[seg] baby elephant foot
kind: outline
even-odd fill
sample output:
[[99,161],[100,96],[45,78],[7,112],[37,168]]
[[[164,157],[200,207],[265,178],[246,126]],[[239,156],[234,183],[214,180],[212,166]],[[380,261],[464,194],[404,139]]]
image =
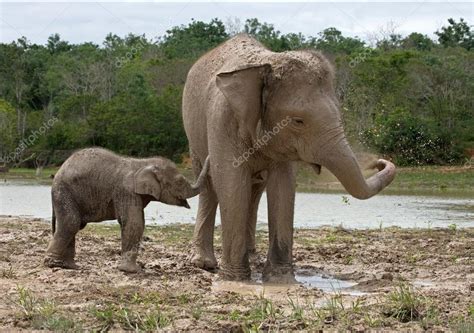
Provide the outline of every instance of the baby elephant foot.
[[207,254],[202,251],[198,249],[196,249],[194,254],[192,255],[191,262],[193,265],[202,269],[209,270],[213,270],[217,268],[217,261],[214,255],[215,254]]
[[47,256],[44,260],[44,264],[46,267],[53,268],[57,267],[67,269],[79,269],[79,266],[73,261],[75,260],[64,260],[51,257]]

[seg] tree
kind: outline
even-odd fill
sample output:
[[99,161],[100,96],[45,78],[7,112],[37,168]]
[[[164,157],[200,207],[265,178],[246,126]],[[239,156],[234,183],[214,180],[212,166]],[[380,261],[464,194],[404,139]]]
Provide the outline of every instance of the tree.
[[16,115],[13,106],[6,101],[0,98],[0,164],[1,162],[5,163],[8,159],[8,155],[15,152],[14,151],[17,140],[17,136],[15,122]]
[[51,54],[55,54],[70,51],[71,47],[67,41],[62,41],[59,34],[55,34],[51,35],[48,39],[47,44],[47,48]]
[[401,44],[403,48],[412,48],[416,49],[420,51],[427,51],[432,50],[430,49],[434,47],[434,42],[427,36],[420,33],[413,32],[401,41]]
[[351,54],[355,52],[361,51],[364,47],[365,43],[357,38],[348,37],[344,37],[341,31],[333,27],[331,27],[324,30],[318,34],[318,37],[315,42],[317,48],[331,54]]
[[177,26],[167,31],[161,42],[161,45],[165,53],[168,58],[196,58],[203,53],[221,43],[229,37],[225,29],[224,23],[216,18],[209,23],[194,20],[187,26]]
[[473,49],[474,45],[474,33],[469,25],[468,25],[462,17],[458,23],[451,17],[448,21],[449,25],[441,28],[441,31],[436,31],[435,33],[438,37],[438,41],[442,46],[447,47],[451,47],[460,46],[468,50]]

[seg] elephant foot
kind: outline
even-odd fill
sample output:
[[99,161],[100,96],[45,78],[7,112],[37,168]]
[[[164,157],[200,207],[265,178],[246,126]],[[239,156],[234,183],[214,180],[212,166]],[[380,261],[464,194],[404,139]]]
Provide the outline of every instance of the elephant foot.
[[122,261],[122,262],[118,267],[119,270],[128,273],[136,273],[140,271],[141,269],[141,267],[136,263],[124,261]]
[[214,255],[215,254],[208,255],[210,254],[205,254],[200,250],[196,250],[191,259],[191,263],[195,266],[206,270],[215,270],[217,267],[217,261]]
[[297,283],[292,266],[275,267],[271,267],[267,266],[264,270],[262,280],[264,283],[279,284],[293,284]]
[[235,281],[245,281],[250,280],[251,275],[251,271],[249,267],[244,268],[238,267],[240,268],[234,268],[230,267],[227,265],[223,265],[219,271],[219,277],[224,280]]
[[47,267],[52,268],[59,267],[57,268],[70,269],[79,269],[79,266],[73,261],[75,260],[64,260],[47,256],[44,260],[44,265]]

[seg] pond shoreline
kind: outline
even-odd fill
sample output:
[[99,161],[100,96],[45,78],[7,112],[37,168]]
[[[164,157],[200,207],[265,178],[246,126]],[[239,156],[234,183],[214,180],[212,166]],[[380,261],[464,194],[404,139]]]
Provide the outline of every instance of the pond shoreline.
[[[22,329],[73,330],[109,329],[117,330],[138,328],[142,330],[156,329],[194,331],[234,331],[255,329],[270,330],[365,330],[369,329],[412,330],[473,330],[474,313],[471,294],[474,288],[473,255],[474,228],[458,229],[413,229],[385,228],[381,230],[349,230],[338,228],[299,229],[295,231],[294,260],[296,273],[300,275],[330,277],[356,284],[349,290],[329,291],[302,285],[267,286],[257,283],[222,283],[216,274],[195,268],[189,262],[189,249],[193,225],[147,226],[139,257],[143,270],[137,274],[124,274],[116,269],[120,256],[120,232],[117,225],[90,224],[77,235],[77,260],[80,270],[48,269],[41,264],[50,235],[49,224],[30,219],[0,217],[0,294],[5,295],[0,302],[0,330]],[[268,232],[257,231],[257,253],[251,256],[252,271],[257,275],[262,272],[268,246]],[[396,316],[397,311],[412,306],[418,314],[408,321]],[[216,254],[219,260],[221,253],[220,231],[217,227],[215,238]],[[407,293],[415,300],[411,306],[396,297]]]
[[[386,195],[416,195],[439,196],[474,197],[474,166],[468,165],[461,165],[457,166],[428,166],[397,168],[397,174],[395,179],[392,184],[385,189],[381,194]],[[302,163],[299,163],[297,177],[297,192],[302,193],[338,193],[342,194],[347,193],[342,186],[337,180],[327,169],[323,168],[320,176],[315,174],[312,168]],[[31,181],[41,184],[47,185],[52,183],[52,178],[59,168],[55,167],[44,169],[40,176],[35,176],[35,169],[23,169],[25,168],[12,169],[7,173],[0,173],[0,183],[8,181]],[[191,179],[194,177],[190,168],[183,165],[178,165],[179,171]],[[366,169],[363,174],[367,177],[375,172]]]

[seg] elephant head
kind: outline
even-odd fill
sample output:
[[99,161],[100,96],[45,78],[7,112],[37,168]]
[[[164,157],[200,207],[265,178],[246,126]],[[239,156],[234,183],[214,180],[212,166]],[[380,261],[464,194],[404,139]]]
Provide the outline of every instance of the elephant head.
[[160,159],[160,163],[156,165],[151,165],[142,167],[133,174],[134,182],[134,192],[138,194],[151,196],[156,200],[168,204],[190,208],[186,199],[198,195],[206,178],[209,167],[209,157],[207,157],[203,166],[202,170],[195,183],[191,184],[183,175],[178,172],[175,163],[165,159]]
[[263,154],[275,160],[307,161],[319,173],[321,166],[325,167],[335,175],[350,194],[358,199],[366,199],[378,193],[394,179],[395,167],[391,162],[381,159],[373,164],[380,171],[366,180],[363,176],[355,156],[346,139],[334,87],[334,71],[325,57],[315,51],[294,51],[281,53],[273,53],[261,64],[245,66],[232,71],[219,73],[216,79],[216,84],[229,104],[239,125],[239,133],[255,146],[256,142]]

